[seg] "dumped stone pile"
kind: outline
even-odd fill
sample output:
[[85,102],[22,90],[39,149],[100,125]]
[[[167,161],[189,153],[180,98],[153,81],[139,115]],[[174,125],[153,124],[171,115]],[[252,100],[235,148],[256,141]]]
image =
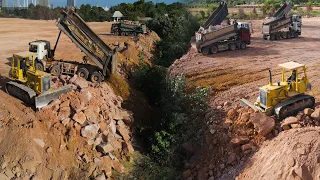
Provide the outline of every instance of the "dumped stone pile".
[[[316,126],[320,125],[320,108],[316,106],[315,110],[308,108],[301,112],[300,111],[296,117],[289,117],[281,121],[258,112],[254,112],[254,110],[248,107],[236,107],[229,109],[225,118],[222,112],[216,109],[208,112],[206,117],[214,117],[213,123],[209,125],[209,129],[205,138],[207,147],[199,148],[199,151],[194,151],[185,165],[185,171],[183,175],[185,179],[213,179],[221,176],[225,170],[231,167],[242,166],[254,151],[255,153],[265,140],[272,139],[277,136],[280,132],[292,129],[304,127]],[[223,121],[220,119],[226,119]]]
[[[121,108],[122,98],[113,94],[112,90],[106,83],[92,84],[85,80],[76,76],[70,79],[66,76],[66,80],[64,85],[70,83],[75,90],[67,94],[62,95],[58,100],[56,100],[38,114],[43,121],[47,121],[48,110],[52,112],[50,119],[54,123],[53,128],[56,128],[62,135],[66,134],[65,143],[72,142],[72,138],[76,136],[82,136],[86,141],[88,146],[98,152],[94,156],[90,158],[84,153],[79,153],[78,159],[86,163],[93,162],[104,172],[107,177],[111,177],[112,169],[119,173],[123,173],[124,169],[120,161],[134,152],[131,142],[131,135],[129,130],[132,118],[130,113]],[[64,78],[60,78],[58,82],[63,82]],[[61,151],[65,148],[61,145],[60,150]]]
[[[10,119],[9,115],[0,109],[0,120],[3,126],[0,132],[1,139],[0,148],[0,180],[13,179],[78,179],[97,179],[101,180],[109,178],[114,174],[119,174],[127,172],[122,163],[131,161],[131,155],[135,152],[131,143],[132,137],[130,129],[132,122],[132,114],[121,107],[122,102],[122,98],[116,95],[107,83],[93,84],[75,76],[71,78],[67,76],[62,76],[51,79],[56,86],[67,85],[72,86],[74,90],[61,96],[46,107],[37,112],[34,120],[27,123],[22,119]],[[7,140],[2,142],[2,138]]]

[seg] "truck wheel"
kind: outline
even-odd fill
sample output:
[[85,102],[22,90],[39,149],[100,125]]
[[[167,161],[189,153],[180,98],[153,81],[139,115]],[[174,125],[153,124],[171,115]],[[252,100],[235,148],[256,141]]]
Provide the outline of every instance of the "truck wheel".
[[77,75],[80,77],[86,79],[88,79],[89,73],[89,71],[85,68],[80,68],[79,70],[78,68]]
[[246,43],[245,42],[241,42],[240,47],[240,49],[246,49]]
[[295,38],[299,36],[298,33],[294,33],[294,36]]
[[201,51],[203,55],[209,55],[210,52],[208,47],[204,47],[204,49],[203,47]]
[[236,44],[230,44],[229,47],[230,50],[232,51],[236,50]]
[[121,36],[126,36],[126,33],[125,32],[121,32]]
[[132,35],[134,36],[137,36],[137,33],[135,32],[134,31]]
[[92,73],[90,79],[93,83],[98,83],[102,81],[103,79],[103,77],[101,73],[95,71],[95,72]]
[[277,40],[280,40],[281,38],[280,32],[279,34],[278,32],[275,36],[276,41]]
[[214,54],[218,53],[218,47],[217,46],[213,46],[209,49],[212,51],[210,52]]
[[271,42],[272,41],[275,40],[275,34],[271,34],[270,37]]
[[44,71],[44,65],[43,67],[42,63],[38,62],[37,64],[36,62],[36,69],[40,71]]
[[55,76],[59,76],[61,73],[61,69],[59,65],[55,65],[51,68],[50,73]]

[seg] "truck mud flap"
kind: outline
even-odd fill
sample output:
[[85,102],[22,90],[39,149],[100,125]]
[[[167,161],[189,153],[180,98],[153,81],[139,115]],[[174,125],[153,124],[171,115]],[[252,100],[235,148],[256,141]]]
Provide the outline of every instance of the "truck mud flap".
[[35,103],[36,109],[40,109],[46,106],[52,101],[59,98],[59,96],[66,93],[71,91],[72,89],[72,87],[70,86],[64,86],[53,90],[51,90],[36,97],[35,98]]

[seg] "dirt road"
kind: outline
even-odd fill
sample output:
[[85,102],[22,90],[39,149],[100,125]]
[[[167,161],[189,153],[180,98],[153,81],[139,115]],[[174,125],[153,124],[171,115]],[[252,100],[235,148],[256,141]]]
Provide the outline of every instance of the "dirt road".
[[184,58],[175,62],[171,70],[172,73],[184,73],[191,85],[204,86],[211,86],[214,91],[217,92],[212,100],[212,105],[217,106],[222,104],[226,101],[236,104],[240,98],[248,98],[253,102],[258,95],[258,87],[267,84],[269,79],[268,68],[272,70],[274,76],[273,81],[280,81],[278,64],[289,61],[295,61],[301,63],[306,64],[307,68],[307,72],[313,88],[312,92],[319,102],[320,96],[320,81],[318,77],[318,73],[320,69],[319,53],[320,37],[320,32],[317,30],[320,25],[320,18],[303,18],[302,34],[299,38],[276,41],[266,41],[261,38],[261,28],[262,20],[252,20],[253,26],[252,43],[247,49],[243,50],[229,51],[221,52],[217,54],[206,56],[197,53],[193,48],[187,56],[195,56],[192,58]]

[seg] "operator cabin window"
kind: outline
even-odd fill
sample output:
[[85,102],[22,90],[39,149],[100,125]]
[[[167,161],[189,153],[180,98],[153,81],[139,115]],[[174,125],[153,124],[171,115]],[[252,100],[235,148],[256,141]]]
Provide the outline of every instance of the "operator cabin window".
[[36,53],[37,51],[37,46],[35,45],[30,45],[30,47],[29,51],[32,52]]

